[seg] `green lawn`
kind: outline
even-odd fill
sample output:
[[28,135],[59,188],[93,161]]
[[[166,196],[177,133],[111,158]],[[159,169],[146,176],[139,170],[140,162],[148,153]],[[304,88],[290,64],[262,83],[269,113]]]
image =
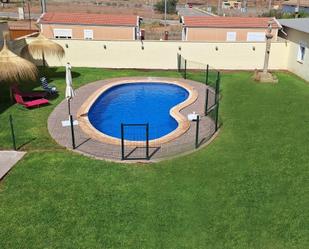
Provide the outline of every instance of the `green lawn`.
[[[248,72],[222,74],[221,90],[222,96],[220,114],[223,125],[219,135],[213,143],[198,152],[180,158],[151,165],[126,165],[94,160],[65,150],[53,142],[47,131],[46,120],[53,108],[63,99],[64,83],[64,71],[50,72],[54,81],[62,95],[52,101],[53,105],[33,110],[24,110],[10,104],[5,91],[0,92],[0,148],[8,149],[11,145],[8,129],[4,129],[9,114],[13,114],[22,132],[18,133],[21,149],[29,151],[25,158],[18,164],[0,184],[0,249],[25,248],[133,248],[147,248],[238,249],[309,249],[309,190],[308,186],[309,166],[309,85],[295,76],[287,73],[277,73],[280,83],[275,85],[255,83]],[[85,83],[104,78],[142,75],[179,77],[179,73],[165,71],[106,70],[75,68],[74,86],[78,87]]]

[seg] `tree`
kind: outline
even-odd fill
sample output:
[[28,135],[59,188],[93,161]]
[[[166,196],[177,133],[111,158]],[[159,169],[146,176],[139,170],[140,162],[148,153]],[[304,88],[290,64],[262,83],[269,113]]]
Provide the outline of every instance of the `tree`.
[[[166,0],[167,2],[167,12],[168,14],[172,14],[176,13],[176,6],[178,2],[178,0]],[[156,8],[154,9],[160,12],[163,13],[165,12],[165,0],[160,0],[160,1],[156,3],[154,7]]]

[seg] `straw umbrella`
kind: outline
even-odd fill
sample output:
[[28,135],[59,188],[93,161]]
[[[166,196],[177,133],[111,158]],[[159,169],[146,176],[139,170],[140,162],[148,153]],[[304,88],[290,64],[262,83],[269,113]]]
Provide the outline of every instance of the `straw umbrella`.
[[16,83],[22,79],[36,80],[38,73],[36,66],[32,63],[20,57],[8,49],[6,42],[6,39],[4,39],[4,44],[2,49],[0,52],[0,82],[12,82]]
[[62,58],[65,54],[63,47],[56,43],[48,39],[44,36],[41,33],[28,44],[24,47],[23,48],[21,52],[22,56],[27,56],[29,55],[34,57],[38,57],[42,58],[44,69],[46,65],[45,59],[45,56],[58,56],[58,58]]

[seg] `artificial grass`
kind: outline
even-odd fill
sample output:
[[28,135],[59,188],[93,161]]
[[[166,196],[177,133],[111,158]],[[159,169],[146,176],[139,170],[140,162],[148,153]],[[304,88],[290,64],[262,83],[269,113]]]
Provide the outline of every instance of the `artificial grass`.
[[[0,248],[204,248],[244,248],[265,249],[309,248],[308,180],[309,153],[308,155],[309,112],[306,108],[309,97],[309,86],[304,81],[290,74],[278,73],[279,85],[258,84],[251,80],[249,72],[222,74],[222,96],[220,114],[223,124],[219,135],[214,142],[206,148],[187,156],[151,165],[132,164],[126,165],[94,160],[65,150],[53,143],[47,132],[46,120],[53,106],[23,112],[12,105],[0,114],[0,120],[11,111],[16,112],[15,116],[29,115],[25,129],[30,135],[34,132],[29,128],[38,125],[43,128],[32,128],[37,131],[32,137],[41,136],[22,147],[29,151],[26,157],[17,165],[0,185]],[[81,74],[73,82],[77,85],[104,77],[136,75],[158,75],[177,77],[176,72],[145,72],[129,70],[76,69]],[[6,135],[1,130],[0,141],[3,148],[11,146],[9,141],[1,142]],[[54,81],[62,91],[65,84],[58,79]],[[53,101],[54,105],[62,100],[63,96]]]

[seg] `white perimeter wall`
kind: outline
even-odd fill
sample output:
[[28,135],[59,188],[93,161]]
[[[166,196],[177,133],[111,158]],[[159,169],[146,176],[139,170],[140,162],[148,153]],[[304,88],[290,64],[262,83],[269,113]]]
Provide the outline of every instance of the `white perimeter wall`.
[[[173,41],[145,41],[142,43],[139,41],[95,41],[73,40],[54,40],[65,48],[66,57],[60,60],[57,58],[46,58],[47,62],[50,66],[64,66],[66,62],[70,62],[72,66],[81,67],[125,68],[164,69],[177,69],[177,53],[181,53],[187,59],[203,63],[208,64],[212,67],[219,69],[236,70],[259,69],[263,67],[265,48],[265,43],[248,43],[244,42],[228,43],[209,43]],[[272,69],[279,69],[283,70],[287,69],[288,59],[289,44],[285,42],[277,42],[272,44],[269,67]]]
[[[288,40],[289,47],[288,62],[288,70],[298,75],[308,81],[309,81],[309,34],[291,29],[285,28],[286,33],[287,32],[288,36],[286,37]],[[305,54],[304,61],[301,63],[297,61],[297,57],[300,43],[305,45]]]

